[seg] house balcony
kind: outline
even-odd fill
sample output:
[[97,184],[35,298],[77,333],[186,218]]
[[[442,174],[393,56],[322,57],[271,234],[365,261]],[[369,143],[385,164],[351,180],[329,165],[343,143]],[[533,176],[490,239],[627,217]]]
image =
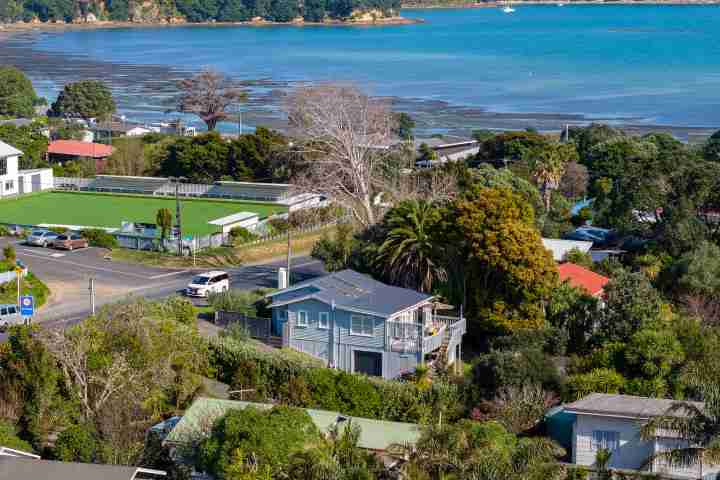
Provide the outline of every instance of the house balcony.
[[393,352],[402,353],[417,353],[428,354],[440,349],[444,343],[454,345],[461,342],[462,336],[466,331],[466,319],[459,317],[432,315],[424,324],[412,322],[388,321],[386,331],[386,349]]

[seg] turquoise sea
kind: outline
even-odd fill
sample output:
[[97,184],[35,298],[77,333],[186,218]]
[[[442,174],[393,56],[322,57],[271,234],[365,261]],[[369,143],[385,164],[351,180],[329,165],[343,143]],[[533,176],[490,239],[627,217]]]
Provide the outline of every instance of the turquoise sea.
[[[170,67],[169,71],[191,71],[210,66],[240,80],[268,80],[256,86],[254,108],[271,112],[277,107],[277,93],[296,82],[353,81],[374,95],[398,97],[404,109],[422,111],[431,128],[433,109],[438,111],[439,124],[465,111],[487,124],[526,116],[542,120],[544,114],[566,114],[636,124],[713,127],[720,125],[720,6],[583,5],[517,6],[515,14],[505,14],[496,8],[465,9],[403,10],[404,17],[424,19],[424,23],[396,26],[345,27],[291,26],[253,27],[199,27],[104,29],[41,34],[34,39],[32,48],[53,55],[67,55],[115,65]],[[120,103],[134,117],[158,115],[158,103],[146,92],[126,95]],[[57,83],[44,83],[48,91],[57,88]],[[157,78],[158,92],[164,79]],[[494,116],[487,112],[510,114]]]

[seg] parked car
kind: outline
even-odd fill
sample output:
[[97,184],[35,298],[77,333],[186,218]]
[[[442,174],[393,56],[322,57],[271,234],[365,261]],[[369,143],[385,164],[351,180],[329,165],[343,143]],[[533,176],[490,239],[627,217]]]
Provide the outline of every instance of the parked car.
[[71,250],[78,248],[87,248],[89,244],[87,239],[78,234],[65,234],[57,236],[53,243],[53,247],[55,248]]
[[229,289],[229,276],[227,272],[221,271],[212,271],[195,276],[185,290],[186,295],[196,297],[208,297],[210,293],[218,293],[226,291]]
[[45,230],[33,230],[26,238],[26,244],[31,245],[45,247],[52,245],[59,235],[59,234],[51,231]]
[[14,304],[2,304],[0,307],[0,332],[5,332],[10,326],[24,323],[23,320],[18,310],[18,306]]

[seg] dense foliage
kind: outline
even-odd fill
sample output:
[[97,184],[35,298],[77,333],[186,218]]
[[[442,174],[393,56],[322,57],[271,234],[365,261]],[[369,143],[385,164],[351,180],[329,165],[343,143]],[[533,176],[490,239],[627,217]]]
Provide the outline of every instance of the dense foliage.
[[[34,107],[42,100],[38,98],[31,82],[22,72],[14,67],[0,65],[0,116],[7,116],[15,118],[20,117],[29,118],[34,116]],[[0,15],[2,15],[2,4],[0,1]]]
[[109,87],[101,81],[93,80],[83,80],[66,84],[51,107],[50,115],[58,117],[90,119],[95,118],[102,120],[107,119],[116,109],[116,105]]
[[410,422],[429,421],[441,410],[448,419],[457,418],[465,408],[458,386],[440,381],[434,382],[430,388],[423,388],[413,383],[401,383],[349,374],[342,371],[324,368],[315,360],[302,354],[282,351],[269,351],[256,347],[250,342],[240,341],[227,337],[210,341],[210,361],[216,368],[218,379],[230,384],[233,389],[253,389],[250,398],[260,401],[274,400],[291,405],[337,411],[348,415]]
[[131,21],[164,20],[174,17],[182,17],[191,22],[205,22],[209,21],[232,22],[248,21],[258,18],[268,21],[281,22],[290,22],[299,17],[309,22],[318,22],[347,19],[357,12],[376,11],[383,15],[397,14],[400,8],[400,0],[311,0],[304,2],[293,0],[174,0],[167,2],[160,2],[140,8],[127,0],[98,0],[77,6],[75,0],[35,0],[31,2],[22,2],[18,0],[0,0],[0,20],[11,21],[29,21],[36,18],[42,21],[69,21],[92,12],[97,18],[118,21]]

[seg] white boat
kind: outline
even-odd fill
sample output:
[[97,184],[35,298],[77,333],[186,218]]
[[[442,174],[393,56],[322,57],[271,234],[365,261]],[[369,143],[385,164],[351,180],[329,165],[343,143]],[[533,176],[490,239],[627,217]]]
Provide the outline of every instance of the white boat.
[[563,7],[566,5],[563,3],[558,3],[557,6],[559,7]]
[[509,4],[507,4],[502,10],[503,12],[507,14],[514,13],[515,11],[515,9]]

